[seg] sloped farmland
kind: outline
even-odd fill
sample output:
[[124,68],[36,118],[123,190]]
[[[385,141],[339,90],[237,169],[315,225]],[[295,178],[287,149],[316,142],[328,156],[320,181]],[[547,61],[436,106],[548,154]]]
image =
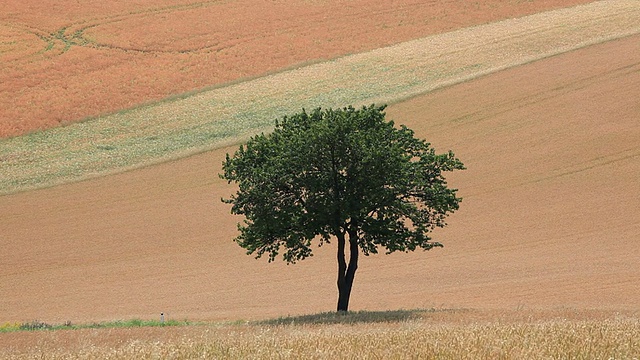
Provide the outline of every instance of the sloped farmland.
[[6,171],[0,174],[0,193],[7,193],[64,183],[161,162],[241,141],[252,134],[270,129],[275,118],[305,108],[367,104],[373,102],[394,102],[444,86],[595,43],[640,32],[640,2],[620,0],[601,2],[473,27],[428,37],[283,72],[141,107],[65,127],[0,141],[0,158]]
[[[450,179],[465,199],[459,212],[450,219],[450,226],[434,235],[446,247],[429,252],[364,258],[359,269],[352,298],[352,309],[388,309],[425,307],[518,309],[527,308],[637,309],[639,268],[637,237],[639,232],[638,145],[640,37],[631,35],[570,51],[562,50],[551,56],[419,96],[389,107],[388,116],[415,129],[442,151],[452,148],[470,169]],[[0,319],[23,321],[39,319],[51,322],[101,320],[138,317],[155,319],[161,311],[175,318],[238,319],[309,313],[333,309],[336,296],[334,247],[322,247],[315,257],[293,266],[251,259],[232,240],[237,220],[219,200],[234,190],[216,177],[225,153],[235,149],[228,147],[130,172],[0,197],[1,239],[0,268]]]

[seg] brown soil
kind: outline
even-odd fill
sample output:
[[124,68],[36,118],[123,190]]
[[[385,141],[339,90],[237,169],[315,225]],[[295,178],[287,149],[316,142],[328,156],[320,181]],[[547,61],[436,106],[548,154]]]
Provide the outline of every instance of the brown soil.
[[[452,148],[470,169],[451,178],[465,199],[460,211],[450,218],[450,226],[434,235],[446,248],[424,253],[381,255],[361,259],[350,307],[369,310],[427,307],[505,309],[526,308],[637,309],[640,291],[637,235],[640,231],[639,195],[640,115],[640,37],[635,36],[560,55],[421,96],[388,109],[388,116],[413,128],[442,151]],[[0,321],[22,321],[77,322],[131,318],[157,318],[161,311],[176,319],[221,319],[258,318],[333,310],[336,298],[334,246],[321,247],[314,257],[293,266],[254,260],[233,242],[237,218],[228,215],[229,208],[218,200],[231,194],[233,188],[217,178],[224,154],[234,149],[223,149],[144,169],[84,182],[2,197],[0,203],[0,248]]]
[[262,74],[298,64],[364,51],[449,30],[556,8],[591,2],[591,0],[552,0],[518,1],[489,0],[480,2],[448,1],[429,2],[410,0],[382,2],[372,0],[307,2],[242,0],[233,2],[172,0],[143,0],[123,2],[33,1],[9,0],[0,4],[0,137],[16,136],[33,130],[50,128],[180,93]]
[[[465,199],[461,212],[451,219],[451,226],[439,234],[447,246],[442,252],[429,254],[429,265],[422,265],[423,256],[415,256],[415,266],[429,275],[423,297],[434,304],[469,307],[537,307],[622,308],[637,309],[640,292],[640,260],[636,255],[640,249],[637,239],[640,232],[640,123],[640,36],[603,44],[510,70],[418,98],[396,106],[389,110],[390,117],[406,120],[408,126],[417,128],[441,150],[454,149],[469,169],[452,179]],[[410,271],[391,283],[401,288],[421,278]]]

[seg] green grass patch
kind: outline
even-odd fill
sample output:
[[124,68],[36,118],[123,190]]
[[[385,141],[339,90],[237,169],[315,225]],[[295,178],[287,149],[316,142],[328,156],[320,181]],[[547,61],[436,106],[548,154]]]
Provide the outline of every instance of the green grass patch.
[[165,320],[167,321],[153,320],[131,319],[129,320],[119,320],[104,322],[97,322],[81,324],[75,324],[69,321],[59,324],[52,324],[37,320],[29,322],[7,322],[0,325],[0,333],[23,331],[58,330],[96,329],[121,328],[154,327],[183,326],[195,325],[197,323],[185,320]]

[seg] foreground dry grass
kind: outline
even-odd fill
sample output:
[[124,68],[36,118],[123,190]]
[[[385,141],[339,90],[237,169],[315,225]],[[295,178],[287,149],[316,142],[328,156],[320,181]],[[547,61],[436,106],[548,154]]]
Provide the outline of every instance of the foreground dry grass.
[[609,313],[582,311],[441,311],[425,312],[397,322],[363,322],[352,324],[289,324],[284,325],[224,324],[169,328],[113,329],[0,334],[0,339],[12,345],[0,350],[0,357],[8,359],[192,359],[196,358],[253,359],[400,359],[411,358],[432,359],[632,359],[640,356],[640,318],[631,313]]

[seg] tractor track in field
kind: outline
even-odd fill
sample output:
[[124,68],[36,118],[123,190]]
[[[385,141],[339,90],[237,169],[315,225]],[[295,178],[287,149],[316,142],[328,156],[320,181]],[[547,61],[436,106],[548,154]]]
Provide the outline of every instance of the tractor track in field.
[[[54,55],[59,55],[65,52],[72,46],[76,46],[127,52],[175,54],[210,52],[217,52],[234,47],[240,44],[257,41],[269,35],[263,33],[237,39],[231,42],[216,42],[211,45],[181,48],[177,49],[164,49],[159,47],[129,46],[119,45],[115,43],[103,42],[94,40],[84,33],[88,30],[110,24],[124,22],[135,19],[143,19],[164,14],[174,15],[181,12],[212,7],[220,3],[220,0],[213,0],[180,5],[168,6],[148,9],[77,21],[66,25],[52,32],[42,29],[21,24],[3,24],[13,28],[20,29],[39,38],[44,43],[39,50],[30,57],[25,57],[18,60],[26,62],[32,61],[35,56],[49,51]],[[374,11],[367,9],[349,14],[348,18],[355,20],[364,16],[380,15],[397,12],[398,8]],[[303,30],[306,24],[299,24],[279,29],[280,32],[293,33]],[[404,6],[404,11],[409,11],[417,6],[424,6],[420,3]]]
[[[110,43],[95,41],[84,35],[86,30],[100,27],[109,24],[124,22],[135,19],[141,19],[163,14],[169,14],[173,15],[182,12],[198,9],[209,8],[220,3],[220,0],[215,0],[183,5],[166,7],[135,12],[84,21],[80,22],[69,27],[79,36],[73,36],[81,43],[77,45],[128,52],[177,54],[217,52],[237,46],[242,43],[256,42],[270,34],[259,33],[252,36],[247,36],[239,38],[234,41],[220,42],[213,38],[214,44],[210,45],[191,47],[186,47],[175,49],[164,49],[160,47],[152,47],[138,46],[140,47],[118,45],[117,43]],[[380,15],[387,13],[398,12],[397,7],[392,10],[372,11],[367,9],[349,14],[349,18],[357,19],[363,16]],[[277,29],[279,32],[290,33],[295,33],[304,29],[307,24],[299,24]],[[411,6],[413,7],[421,5],[418,3]]]
[[[640,33],[640,3],[636,1],[616,0],[597,2],[459,30],[279,73],[101,117],[64,127],[0,141],[0,193],[11,193],[104,175],[173,159],[239,142],[258,132],[269,131],[275,118],[304,108],[341,106],[396,102],[438,88],[589,45]],[[120,21],[128,16],[144,16],[160,11],[179,11],[173,7],[126,15],[120,15],[68,27],[55,38],[69,45],[99,46],[82,37],[83,30],[101,23]],[[197,6],[208,6],[211,2],[204,2]]]
[[204,47],[200,49],[190,49],[179,51],[164,51],[157,49],[140,49],[121,47],[97,42],[93,41],[85,36],[84,32],[88,29],[97,27],[111,23],[125,21],[132,18],[153,16],[158,14],[171,13],[211,6],[220,2],[217,0],[147,9],[119,14],[109,16],[77,21],[66,25],[52,32],[37,27],[14,23],[0,24],[0,26],[6,27],[20,31],[34,36],[44,43],[34,52],[28,56],[24,56],[16,59],[5,60],[5,67],[7,63],[14,65],[32,61],[35,57],[44,53],[49,53],[49,55],[60,55],[67,51],[71,46],[76,46],[116,50],[153,53],[158,52],[176,53],[193,52],[206,49]]

